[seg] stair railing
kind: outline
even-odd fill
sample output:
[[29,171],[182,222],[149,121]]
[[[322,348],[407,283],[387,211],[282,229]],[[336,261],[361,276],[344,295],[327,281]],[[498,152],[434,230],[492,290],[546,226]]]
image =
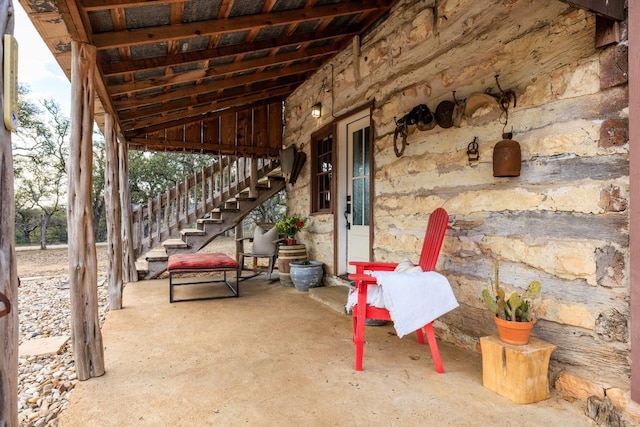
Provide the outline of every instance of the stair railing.
[[218,161],[204,168],[198,173],[187,177],[172,188],[148,200],[147,205],[132,205],[132,211],[134,250],[137,257],[151,249],[160,246],[167,238],[178,237],[179,231],[196,222],[196,220],[204,217],[214,209],[222,207],[227,201],[247,189],[253,194],[258,180],[265,176],[277,166],[277,162],[267,158],[250,158],[230,156],[219,156]]

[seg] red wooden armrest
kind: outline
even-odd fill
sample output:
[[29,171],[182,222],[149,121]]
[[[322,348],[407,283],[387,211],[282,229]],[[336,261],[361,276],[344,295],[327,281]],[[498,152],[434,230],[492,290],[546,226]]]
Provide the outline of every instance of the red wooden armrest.
[[356,274],[362,274],[366,271],[393,271],[396,267],[398,263],[380,262],[353,261],[352,260],[349,264],[356,267]]
[[357,274],[349,274],[348,277],[351,280],[355,281],[356,287],[361,284],[376,284],[377,282],[376,278],[372,276],[364,274],[360,274],[356,273]]

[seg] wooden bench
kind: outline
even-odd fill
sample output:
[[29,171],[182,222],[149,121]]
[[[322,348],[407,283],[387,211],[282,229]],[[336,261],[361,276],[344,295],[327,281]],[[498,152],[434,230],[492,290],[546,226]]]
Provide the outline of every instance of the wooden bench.
[[[168,265],[170,292],[170,303],[191,300],[200,300],[226,298],[235,297],[239,297],[239,276],[240,266],[237,261],[222,253],[194,253],[192,254],[176,254],[169,256]],[[208,283],[224,283],[231,292],[231,294],[217,294],[206,296],[198,296],[191,298],[176,299],[174,295],[174,287],[178,286],[201,285]],[[194,273],[217,273],[219,272],[223,274],[223,279],[190,280],[188,281],[184,278],[177,281],[179,275],[189,275],[193,277]],[[227,279],[227,273],[235,272],[235,285]]]

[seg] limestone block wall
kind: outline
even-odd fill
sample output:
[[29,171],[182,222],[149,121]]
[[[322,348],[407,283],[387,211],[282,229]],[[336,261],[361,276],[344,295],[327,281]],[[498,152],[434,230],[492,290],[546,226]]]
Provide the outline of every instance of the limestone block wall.
[[[381,261],[417,260],[429,212],[442,205],[451,215],[452,229],[448,231],[437,269],[450,279],[461,307],[436,322],[440,338],[476,350],[479,337],[496,332],[493,322],[479,295],[491,276],[494,259],[501,259],[501,280],[508,288],[525,287],[533,279],[542,281],[544,291],[535,302],[536,324],[533,335],[559,346],[552,358],[553,383],[563,392],[580,398],[614,396],[621,406],[629,389],[629,222],[628,105],[625,44],[595,48],[595,15],[557,0],[513,0],[507,1],[441,0],[437,8],[427,7],[429,2],[400,1],[383,24],[362,38],[359,50],[349,46],[289,98],[285,108],[285,145],[294,144],[308,152],[311,134],[344,113],[370,102],[374,102],[374,258]],[[394,117],[401,117],[418,104],[427,104],[433,111],[441,100],[466,97],[490,89],[497,94],[496,73],[502,88],[516,91],[517,103],[510,108],[506,126],[504,114],[496,107],[481,108],[456,127],[420,131],[411,126],[404,155],[397,158],[393,148]],[[310,254],[333,268],[333,215],[313,215],[299,238],[309,245]],[[504,130],[512,131],[522,150],[522,172],[518,178],[493,178],[492,153]],[[305,167],[296,185],[288,189],[290,212],[309,215],[310,167]],[[476,137],[481,159],[470,165],[465,151]],[[323,103],[324,114],[319,120],[309,116],[310,107],[317,102]]]

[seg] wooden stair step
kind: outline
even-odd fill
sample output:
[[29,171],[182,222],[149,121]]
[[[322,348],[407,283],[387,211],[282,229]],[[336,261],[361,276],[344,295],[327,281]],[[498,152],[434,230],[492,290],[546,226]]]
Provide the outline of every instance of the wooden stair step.
[[138,259],[135,263],[136,271],[140,274],[144,275],[144,274],[148,273],[148,261]]
[[258,199],[256,198],[258,197],[251,197],[248,193],[246,194],[242,194],[242,193],[236,196],[236,200],[239,202],[252,202]]
[[149,250],[145,257],[146,261],[162,261],[168,259],[168,256],[166,251],[164,247],[158,247],[160,248],[156,248]]
[[186,242],[185,242],[181,239],[167,239],[161,244],[166,248],[188,248],[188,246]]
[[196,223],[201,224],[222,224],[224,221],[222,219],[218,218],[203,218],[196,220]]
[[192,228],[188,229],[184,229],[180,230],[181,235],[184,236],[202,236],[206,235],[206,234],[205,230],[195,228]]

